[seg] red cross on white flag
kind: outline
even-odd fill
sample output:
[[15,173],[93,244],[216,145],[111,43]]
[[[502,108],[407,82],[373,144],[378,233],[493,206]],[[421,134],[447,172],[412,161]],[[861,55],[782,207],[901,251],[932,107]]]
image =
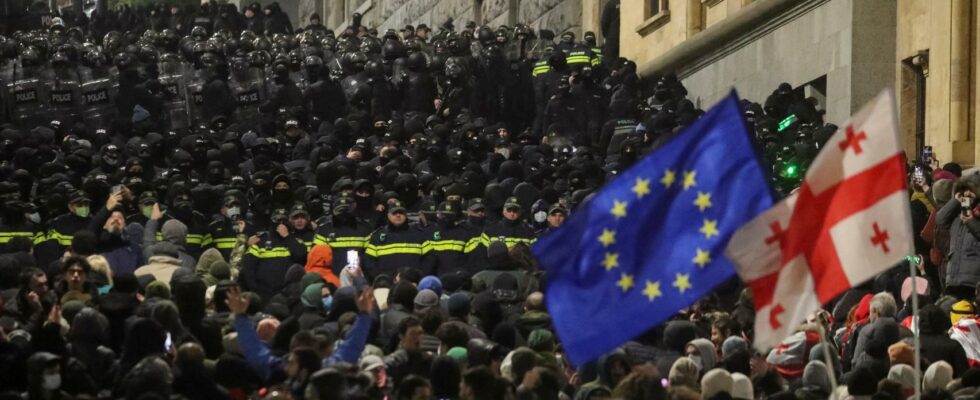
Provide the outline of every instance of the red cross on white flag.
[[889,89],[880,94],[856,114],[830,139],[811,165],[799,190],[740,228],[731,239],[725,253],[734,264],[740,277],[752,289],[757,313],[755,328],[755,347],[765,352],[793,332],[813,311],[838,295],[888,269],[913,252],[910,209],[906,187],[904,157],[899,145],[897,117],[893,92]]

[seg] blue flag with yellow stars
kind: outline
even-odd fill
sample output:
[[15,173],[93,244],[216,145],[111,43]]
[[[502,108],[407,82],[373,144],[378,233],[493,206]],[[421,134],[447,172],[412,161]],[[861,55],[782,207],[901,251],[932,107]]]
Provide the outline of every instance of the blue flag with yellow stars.
[[531,249],[547,273],[546,302],[564,350],[575,366],[590,361],[669,319],[736,274],[734,267],[724,256],[723,252],[732,234],[742,225],[772,206],[773,198],[764,169],[743,118],[737,95],[734,91],[693,124],[609,183],[573,213],[562,227],[538,240]]

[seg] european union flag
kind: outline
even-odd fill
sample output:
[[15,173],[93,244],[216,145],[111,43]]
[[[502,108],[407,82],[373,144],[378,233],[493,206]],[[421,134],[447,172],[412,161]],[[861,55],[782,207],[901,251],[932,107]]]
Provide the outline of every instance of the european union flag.
[[537,241],[532,250],[548,274],[546,301],[559,337],[571,361],[579,365],[609,351],[668,319],[736,274],[723,252],[732,234],[742,225],[772,206],[773,200],[767,177],[742,116],[737,95],[734,91],[676,137],[623,173],[575,211],[561,228]]

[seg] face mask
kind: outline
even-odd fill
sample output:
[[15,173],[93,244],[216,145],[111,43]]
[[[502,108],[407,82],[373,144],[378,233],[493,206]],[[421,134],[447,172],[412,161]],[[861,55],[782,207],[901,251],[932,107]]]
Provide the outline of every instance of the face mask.
[[27,215],[27,219],[32,222],[36,224],[40,223],[41,222],[41,218],[39,213],[35,212],[34,213],[28,214]]
[[699,355],[689,355],[688,357],[692,360],[697,367],[699,371],[703,370],[703,364],[702,357]]
[[241,215],[241,209],[238,207],[230,207],[228,210],[228,217],[233,219],[238,216]]
[[90,208],[86,206],[84,207],[76,207],[75,212],[76,215],[80,217],[85,218],[89,216],[90,214]]
[[544,211],[540,211],[534,214],[534,220],[538,223],[542,223],[546,221],[547,217],[547,213]]
[[56,390],[60,388],[61,382],[61,378],[60,374],[44,374],[42,382],[42,387],[47,390],[51,391]]
[[152,204],[151,206],[143,206],[141,209],[142,214],[147,218],[149,219],[151,217],[153,209],[153,208]]
[[329,311],[331,309],[332,303],[332,296],[322,297],[322,304],[325,311]]

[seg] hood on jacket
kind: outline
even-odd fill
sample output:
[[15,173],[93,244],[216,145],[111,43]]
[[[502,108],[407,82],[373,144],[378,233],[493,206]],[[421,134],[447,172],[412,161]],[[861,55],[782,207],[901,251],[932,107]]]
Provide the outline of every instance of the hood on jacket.
[[817,360],[813,360],[808,363],[804,369],[802,381],[804,386],[814,386],[820,389],[824,393],[830,394],[832,388],[828,368],[824,362]]
[[323,310],[322,295],[322,289],[326,286],[322,283],[316,283],[308,286],[304,289],[301,295],[301,302],[305,307],[316,310]]
[[928,391],[944,390],[949,382],[953,379],[953,368],[947,361],[936,361],[928,367],[923,376],[923,391],[930,392]]
[[704,375],[701,381],[701,389],[703,398],[710,399],[720,393],[726,393],[731,394],[734,384],[731,374],[726,370],[719,368],[717,369],[708,370]]
[[[599,359],[598,368],[598,379],[601,384],[612,389],[616,387],[621,379],[631,372],[633,362],[624,350],[620,348],[604,355]],[[617,377],[612,376],[613,367],[617,362],[622,364],[625,376]]]
[[717,359],[715,349],[713,344],[709,339],[699,338],[691,341],[687,344],[695,346],[698,350],[702,361],[702,371],[708,371],[714,368],[717,363]]
[[164,223],[161,229],[161,233],[164,240],[175,245],[182,246],[186,243],[186,239],[188,230],[187,226],[181,221],[175,219],[171,219]]
[[148,264],[171,264],[176,267],[182,267],[182,262],[177,258],[178,254],[174,251],[171,256],[171,254],[161,254],[161,251],[155,251],[155,255],[148,258]]
[[325,281],[331,283],[336,287],[340,287],[340,280],[332,270],[333,256],[331,246],[324,244],[317,244],[312,247],[308,255],[306,264],[304,270],[308,273],[312,272],[321,275]]
[[196,267],[197,274],[201,276],[210,275],[212,266],[217,262],[225,261],[220,251],[215,248],[211,248],[204,251],[199,258]]
[[679,354],[685,354],[686,344],[695,339],[697,330],[696,326],[691,321],[672,321],[667,324],[663,335],[664,339],[663,343],[666,348]]
[[670,368],[668,377],[669,385],[672,387],[685,387],[691,389],[697,389],[698,387],[699,370],[697,365],[690,357],[679,357]]

